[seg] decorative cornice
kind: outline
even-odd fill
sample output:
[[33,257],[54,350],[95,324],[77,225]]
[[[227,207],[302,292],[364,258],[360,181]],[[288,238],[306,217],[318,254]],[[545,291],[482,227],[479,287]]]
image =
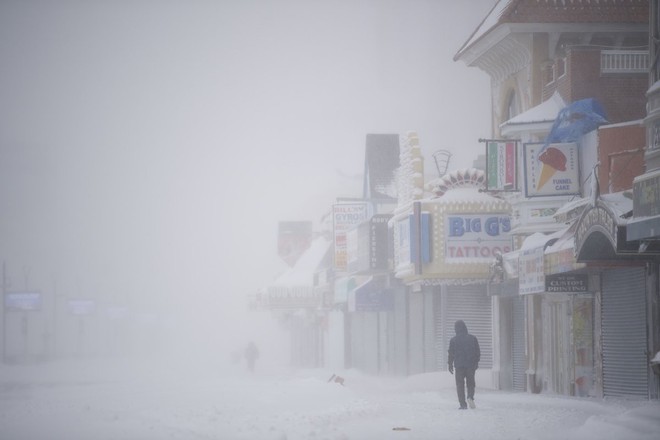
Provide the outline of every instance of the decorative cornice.
[[[531,49],[520,39],[537,34],[546,34],[550,36],[550,44],[556,44],[564,33],[575,34],[593,34],[598,33],[619,34],[643,33],[648,31],[648,25],[639,23],[528,23],[501,23],[487,32],[467,46],[461,49],[454,58],[455,61],[461,60],[471,67],[478,67],[490,75],[494,82],[498,82],[508,76],[521,70],[529,64],[531,59]],[[550,53],[554,52],[554,47],[550,47]]]
[[494,46],[474,61],[473,65],[485,71],[491,78],[494,83],[499,83],[506,78],[522,70],[530,64],[531,56],[531,52],[529,48],[520,42],[514,36],[509,35]]

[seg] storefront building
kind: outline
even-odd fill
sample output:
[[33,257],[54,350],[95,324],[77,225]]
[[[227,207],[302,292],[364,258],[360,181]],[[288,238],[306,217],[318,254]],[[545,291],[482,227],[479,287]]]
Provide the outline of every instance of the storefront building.
[[[625,232],[637,229],[635,223],[649,219],[630,219],[631,206],[624,209],[600,193],[627,192],[626,201],[631,202],[632,179],[640,173],[642,154],[648,159],[650,146],[644,154],[643,118],[648,60],[657,58],[643,49],[648,40],[648,3],[633,1],[566,5],[518,0],[500,1],[454,57],[483,70],[492,78],[493,137],[503,143],[514,143],[518,148],[518,180],[505,190],[513,208],[512,229],[515,237],[515,250],[495,263],[489,290],[494,299],[494,316],[496,336],[495,369],[499,371],[499,387],[575,395],[643,395],[653,395],[653,384],[648,388],[648,354],[655,348],[647,334],[657,339],[657,326],[649,317],[657,316],[657,264],[649,251],[655,250],[653,241],[625,245]],[[629,355],[637,369],[626,382],[616,370],[625,351],[622,340],[638,346]],[[555,171],[567,172],[572,165],[576,175],[545,178],[546,152],[552,148],[567,160],[552,164]],[[644,122],[651,140],[654,122],[652,96],[657,95],[652,86],[649,92],[649,115]],[[651,16],[657,21],[657,1],[651,3]],[[652,29],[651,47],[654,51],[658,32]],[[636,322],[625,329],[616,327],[633,318]],[[625,293],[620,291],[619,278],[630,287]],[[648,183],[637,177],[634,184],[640,188]],[[572,151],[564,146],[574,142]],[[637,244],[636,252],[628,253]]]
[[365,168],[362,197],[357,199],[338,199],[332,210],[334,261],[333,267],[334,283],[334,297],[329,305],[328,338],[329,357],[325,365],[346,368],[356,368],[372,374],[407,373],[402,366],[406,361],[407,345],[401,343],[396,330],[407,319],[405,303],[401,303],[401,285],[389,272],[388,231],[387,226],[391,211],[396,204],[395,171],[399,166],[399,134],[367,134],[365,149]]
[[[580,216],[575,233],[576,258],[587,263],[590,272],[600,280],[599,290],[595,296],[600,307],[595,308],[597,328],[595,343],[597,374],[596,390],[598,395],[604,397],[629,396],[645,398],[658,398],[657,383],[649,363],[653,340],[653,329],[657,322],[653,316],[654,305],[657,301],[657,287],[652,259],[649,255],[639,255],[640,242],[626,241],[627,219],[621,213],[621,203],[616,207],[603,196],[586,207]],[[632,202],[628,200],[629,206],[624,210],[627,216],[630,212]]]
[[[510,233],[510,206],[506,201],[484,193],[485,173],[474,168],[454,171],[425,185],[420,180],[421,170],[413,168],[408,175],[411,198],[402,199],[390,223],[393,242],[394,275],[407,286],[411,322],[416,324],[409,330],[416,345],[410,347],[410,373],[428,371],[445,370],[447,366],[447,352],[449,341],[454,335],[454,321],[464,319],[470,332],[479,338],[482,355],[479,369],[491,369],[493,364],[492,300],[487,293],[487,283],[490,273],[490,265],[495,256],[512,251],[513,242]],[[416,136],[412,135],[402,149],[402,164],[411,163],[421,168]]]
[[319,367],[323,365],[325,357],[324,350],[328,317],[323,306],[327,293],[330,288],[329,279],[319,274],[327,274],[326,268],[331,265],[332,250],[330,238],[321,233],[311,240],[309,247],[301,255],[290,268],[283,273],[266,288],[258,306],[269,310],[278,317],[280,322],[284,324],[290,335],[290,360],[292,365],[300,367]]
[[[398,348],[394,336],[395,322],[400,318],[395,315],[395,298],[401,295],[401,286],[388,272],[388,224],[391,214],[375,214],[368,220],[360,224],[349,232],[347,237],[348,259],[347,271],[356,282],[347,290],[346,314],[347,350],[350,367],[374,374],[390,374],[396,372],[395,357],[404,355],[405,351]],[[399,307],[400,312],[406,308]]]
[[660,31],[660,5],[658,0],[651,0],[649,11],[649,54],[650,60],[647,99],[647,113],[644,123],[646,130],[646,146],[644,154],[644,173],[636,177],[633,184],[633,208],[632,217],[628,222],[626,230],[626,239],[634,244],[638,244],[637,249],[640,257],[646,260],[645,282],[648,295],[646,300],[647,310],[647,343],[646,347],[647,359],[653,373],[649,375],[649,397],[660,398],[660,261],[660,251],[660,69],[658,36]]

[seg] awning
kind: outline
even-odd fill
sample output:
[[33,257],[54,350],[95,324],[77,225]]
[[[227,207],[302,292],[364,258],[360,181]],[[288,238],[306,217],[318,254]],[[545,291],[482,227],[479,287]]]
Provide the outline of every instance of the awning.
[[489,296],[510,297],[519,296],[519,290],[518,279],[517,278],[513,279],[506,279],[500,282],[494,283],[488,283],[487,288],[487,292]]
[[348,300],[349,292],[356,288],[357,282],[355,277],[344,277],[336,280],[334,284],[334,304],[339,304],[346,303]]
[[348,312],[375,312],[393,310],[393,290],[387,288],[383,279],[370,277],[367,281],[349,292],[348,307]]
[[599,198],[595,203],[585,209],[579,217],[575,230],[575,253],[577,261],[591,261],[618,260],[638,256],[639,242],[627,242],[626,237],[626,226],[627,220],[620,215],[617,205]]
[[350,276],[337,279],[334,284],[334,297],[333,304],[345,304],[349,302],[352,294],[359,288],[369,282],[373,278],[369,276]]
[[549,240],[544,252],[544,274],[549,275],[563,273],[582,269],[586,267],[586,263],[579,263],[576,258],[575,251],[575,230],[578,223],[574,223],[571,227],[562,230],[555,234],[552,240]]
[[582,279],[582,275],[561,275],[568,272],[572,272],[585,268],[586,264],[577,262],[575,255],[575,245],[574,232],[576,224],[551,234],[535,233],[528,237],[517,251],[503,255],[503,266],[506,276],[501,282],[489,284],[489,296],[510,296],[551,292],[559,292],[559,290],[549,290],[549,283],[552,289],[559,289],[565,293],[579,293],[576,289],[570,291],[561,286],[568,285],[572,289],[579,288],[579,292],[586,291],[587,279]]

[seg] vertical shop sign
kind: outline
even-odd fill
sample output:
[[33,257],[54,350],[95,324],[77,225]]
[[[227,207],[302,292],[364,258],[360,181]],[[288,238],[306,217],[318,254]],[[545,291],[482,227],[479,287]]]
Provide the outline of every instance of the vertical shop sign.
[[486,154],[487,160],[487,189],[493,191],[516,190],[516,151],[517,142],[513,141],[488,141]]
[[519,258],[519,292],[521,295],[526,294],[540,293],[545,291],[544,258],[544,251],[543,247],[532,248],[521,251]]
[[370,222],[369,253],[370,262],[369,267],[370,270],[386,270],[388,265],[388,222],[392,215],[378,214],[373,216]]
[[361,223],[367,220],[367,203],[342,203],[333,205],[334,252],[335,268],[339,271],[347,271],[347,235],[348,231],[354,228]]

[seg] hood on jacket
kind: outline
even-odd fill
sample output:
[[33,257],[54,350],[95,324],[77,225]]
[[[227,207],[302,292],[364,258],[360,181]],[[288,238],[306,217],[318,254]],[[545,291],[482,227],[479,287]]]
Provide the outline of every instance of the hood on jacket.
[[457,320],[455,323],[455,332],[457,335],[462,334],[467,334],[468,330],[466,325],[463,320]]

